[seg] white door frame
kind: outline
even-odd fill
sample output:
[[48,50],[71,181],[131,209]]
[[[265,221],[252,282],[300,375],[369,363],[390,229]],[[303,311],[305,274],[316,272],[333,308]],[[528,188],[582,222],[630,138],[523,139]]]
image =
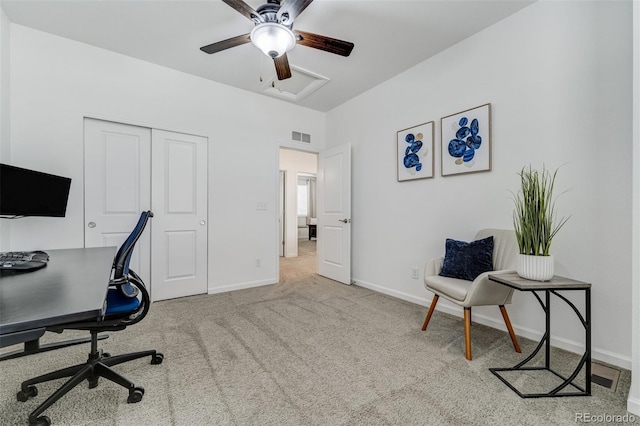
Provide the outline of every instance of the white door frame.
[[[283,149],[295,151],[299,151],[304,153],[315,154],[319,163],[320,158],[320,153],[326,149],[321,150],[315,149],[307,149],[289,146],[290,145],[279,145],[276,151],[276,163],[277,165],[274,179],[274,183],[278,189],[279,186],[281,166],[280,161],[280,151]],[[275,266],[276,276],[279,281],[280,269],[279,265],[280,261],[279,250],[279,223],[278,219],[279,215],[275,215],[274,225],[276,228],[276,235],[278,235],[275,242],[276,246],[276,268]],[[279,205],[280,201],[279,190],[275,190],[276,196],[274,203],[274,205]],[[319,192],[321,187],[317,186],[316,203],[317,203],[320,196]],[[319,241],[321,237],[319,233],[317,233],[317,240]],[[297,196],[297,194],[292,195],[290,193],[288,197]],[[316,178],[318,178],[319,171],[317,169]],[[289,175],[288,179],[292,179]],[[297,173],[296,178],[297,180]]]
[[279,223],[278,236],[279,240],[278,247],[278,251],[279,257],[284,257],[285,253],[286,227],[285,215],[286,211],[286,205],[287,193],[286,189],[287,175],[287,170],[279,170],[279,201],[275,204],[279,206],[278,217],[278,225]]
[[[287,145],[279,145],[276,150],[276,165],[275,182],[276,188],[279,188],[280,183],[280,171],[282,171],[280,160],[280,151],[283,150],[298,151],[303,153],[319,155],[319,151],[315,149],[304,149],[304,147],[294,147]],[[279,216],[277,213],[275,219],[276,233],[277,237],[275,242],[276,246],[275,268],[276,276],[279,282],[279,266],[280,260],[279,251],[280,237],[279,222],[278,220]],[[279,189],[275,191],[276,197],[273,205],[279,206],[281,201],[280,198]],[[290,198],[293,197],[297,200],[297,192],[293,194],[286,192],[286,197]],[[297,172],[295,178],[286,173],[285,180],[297,179]],[[285,234],[286,236],[286,209],[285,211]],[[284,251],[285,257],[287,247],[285,242]],[[297,232],[296,237],[297,239]]]

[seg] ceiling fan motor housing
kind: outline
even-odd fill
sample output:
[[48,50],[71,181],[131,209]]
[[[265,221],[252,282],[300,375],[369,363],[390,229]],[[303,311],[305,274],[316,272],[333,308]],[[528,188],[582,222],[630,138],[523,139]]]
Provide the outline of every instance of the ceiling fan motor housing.
[[[288,23],[290,22],[290,15],[286,12],[281,15],[279,20],[278,16],[277,16],[281,6],[280,4],[280,0],[268,0],[268,2],[258,7],[256,11],[262,18],[264,22],[269,22],[278,23],[288,27],[290,29],[292,28],[293,22]],[[258,26],[260,22],[254,19],[254,21]]]

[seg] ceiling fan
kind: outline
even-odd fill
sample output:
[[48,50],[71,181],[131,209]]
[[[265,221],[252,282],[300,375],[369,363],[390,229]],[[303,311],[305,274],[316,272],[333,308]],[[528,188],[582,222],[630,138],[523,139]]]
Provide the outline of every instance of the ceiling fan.
[[204,46],[199,49],[206,53],[211,54],[236,46],[251,42],[273,59],[278,79],[283,80],[291,77],[291,72],[287,56],[287,52],[297,44],[310,47],[343,56],[349,56],[354,46],[353,43],[316,34],[292,29],[294,21],[297,17],[313,0],[284,0],[281,5],[281,0],[269,0],[255,10],[242,0],[222,0],[228,5],[255,23],[252,32]]

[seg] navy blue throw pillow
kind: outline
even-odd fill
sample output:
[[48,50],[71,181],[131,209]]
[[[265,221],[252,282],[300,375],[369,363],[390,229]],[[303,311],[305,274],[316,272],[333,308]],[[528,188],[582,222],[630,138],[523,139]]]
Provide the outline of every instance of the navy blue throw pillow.
[[462,279],[472,281],[481,273],[493,270],[492,258],[493,246],[493,235],[484,239],[471,242],[467,242],[450,239],[446,239],[446,249],[444,261],[442,269],[439,275],[442,276]]

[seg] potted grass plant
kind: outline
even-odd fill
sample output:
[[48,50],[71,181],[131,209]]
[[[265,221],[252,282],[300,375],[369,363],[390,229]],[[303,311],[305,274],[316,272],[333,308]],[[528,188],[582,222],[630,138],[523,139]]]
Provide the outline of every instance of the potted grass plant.
[[515,209],[513,214],[514,228],[519,249],[519,253],[516,265],[517,273],[523,278],[540,281],[546,281],[552,278],[554,274],[554,259],[550,252],[550,248],[553,238],[571,216],[556,221],[555,202],[553,195],[557,169],[552,173],[543,167],[541,171],[534,169],[530,166],[522,169],[519,174],[521,183],[520,191],[514,197]]

